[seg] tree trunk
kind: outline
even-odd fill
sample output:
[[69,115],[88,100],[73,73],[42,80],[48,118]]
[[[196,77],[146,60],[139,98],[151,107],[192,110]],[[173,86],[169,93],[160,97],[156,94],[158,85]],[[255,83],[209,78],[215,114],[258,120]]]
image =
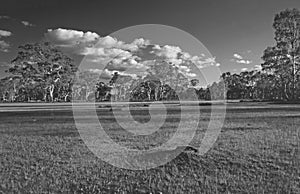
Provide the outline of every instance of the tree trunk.
[[54,102],[54,96],[53,98],[54,94],[53,96],[55,86],[53,84],[49,87],[50,97],[50,101],[53,102]]

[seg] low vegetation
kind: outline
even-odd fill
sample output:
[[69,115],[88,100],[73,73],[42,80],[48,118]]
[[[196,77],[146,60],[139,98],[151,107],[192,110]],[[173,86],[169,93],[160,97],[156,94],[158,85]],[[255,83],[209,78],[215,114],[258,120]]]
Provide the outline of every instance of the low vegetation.
[[[202,156],[192,153],[184,152],[175,159],[164,165],[151,170],[137,171],[122,169],[112,166],[98,158],[85,146],[77,131],[72,118],[72,112],[68,110],[62,111],[39,111],[12,113],[1,113],[0,134],[1,149],[0,166],[0,190],[5,193],[17,192],[26,193],[42,193],[46,192],[55,193],[94,193],[98,192],[121,193],[201,193],[214,193],[218,192],[225,193],[300,193],[299,139],[300,107],[293,105],[275,105],[243,103],[241,104],[228,105],[226,119],[220,135],[213,148],[206,154]],[[146,141],[130,136],[111,122],[111,116],[107,112],[99,110],[98,113],[106,124],[106,128],[111,138],[123,145],[138,149],[148,149],[153,143],[162,141],[174,132],[174,122],[167,123],[168,126],[150,140]],[[199,145],[203,132],[207,126],[209,115],[209,106],[204,106],[202,110],[202,117],[197,134],[191,144],[195,146]],[[143,115],[139,114],[136,119],[146,119],[147,114]],[[186,114],[193,115],[192,111]],[[174,113],[173,118],[179,115]]]

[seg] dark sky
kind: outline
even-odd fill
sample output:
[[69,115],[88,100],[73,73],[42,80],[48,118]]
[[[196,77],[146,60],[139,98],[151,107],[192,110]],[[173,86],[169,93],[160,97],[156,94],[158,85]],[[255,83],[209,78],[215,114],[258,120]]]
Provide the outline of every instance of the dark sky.
[[[11,45],[8,52],[0,52],[0,76],[3,76],[3,71],[7,67],[6,63],[13,59],[16,54],[16,49],[18,45],[28,42],[35,42],[43,39],[47,29],[52,29],[61,28],[95,32],[102,36],[107,35],[122,28],[134,25],[143,24],[161,24],[173,26],[181,29],[193,35],[202,42],[221,65],[220,67],[222,71],[240,71],[244,68],[250,69],[259,64],[264,49],[268,46],[273,45],[273,32],[272,25],[273,19],[276,13],[287,8],[300,8],[300,0],[209,0],[205,1],[197,0],[187,0],[183,1],[171,0],[111,0],[103,1],[99,0],[95,1],[55,0],[18,0],[20,1],[13,0],[5,1],[1,1],[0,12],[0,16],[10,16],[0,18],[0,30],[10,31],[13,35],[6,37],[1,37],[0,41],[3,40]],[[25,26],[21,21],[27,21],[34,26]],[[241,58],[234,58],[234,54],[239,54]]]

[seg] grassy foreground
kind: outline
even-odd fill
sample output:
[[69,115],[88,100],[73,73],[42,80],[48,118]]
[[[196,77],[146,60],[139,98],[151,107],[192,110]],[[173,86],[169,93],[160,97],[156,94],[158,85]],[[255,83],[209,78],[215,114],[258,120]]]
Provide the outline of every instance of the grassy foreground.
[[[81,139],[74,123],[71,110],[54,110],[26,112],[0,112],[0,134],[0,191],[4,193],[100,193],[224,193],[300,193],[300,129],[300,106],[288,105],[270,105],[262,104],[255,107],[248,103],[228,106],[225,122],[220,135],[213,148],[203,156],[190,153],[183,153],[174,160],[164,165],[154,169],[141,171],[126,170],[115,167],[99,159],[89,150]],[[179,112],[170,111],[170,117],[160,131],[150,138],[132,136],[122,130],[114,122],[111,113],[104,111],[97,112],[102,120],[103,125],[112,139],[124,146],[140,149],[147,149],[165,141],[175,132]],[[198,145],[204,132],[207,127],[209,116],[209,109],[201,111],[201,122],[196,136],[191,144]],[[143,122],[150,118],[141,111],[135,119]],[[191,110],[188,114],[192,118],[194,114]]]

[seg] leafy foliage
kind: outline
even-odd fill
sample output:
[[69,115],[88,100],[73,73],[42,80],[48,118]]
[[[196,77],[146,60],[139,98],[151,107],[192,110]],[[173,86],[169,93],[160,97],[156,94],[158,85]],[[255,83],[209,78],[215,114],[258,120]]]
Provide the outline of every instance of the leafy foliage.
[[60,51],[46,42],[46,43],[27,44],[20,46],[16,58],[11,61],[12,65],[8,71],[10,74],[6,80],[8,79],[10,83],[15,85],[14,89],[15,97],[10,99],[10,101],[30,101],[32,100],[49,101],[53,102],[55,99],[67,101],[67,99],[71,94],[71,90],[70,90],[72,82],[76,69],[71,58],[65,55]]

